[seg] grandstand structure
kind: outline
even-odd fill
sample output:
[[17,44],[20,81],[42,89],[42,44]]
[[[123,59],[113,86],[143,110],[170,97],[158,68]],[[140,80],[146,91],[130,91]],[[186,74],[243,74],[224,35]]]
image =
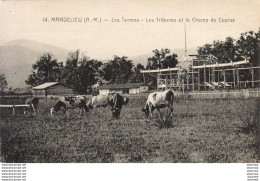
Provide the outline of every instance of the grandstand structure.
[[244,58],[244,60],[240,61],[224,63],[220,63],[216,57],[212,55],[184,55],[178,62],[177,66],[174,68],[168,68],[152,70],[140,70],[144,78],[144,83],[146,83],[145,80],[147,74],[157,74],[157,90],[164,89],[173,88],[174,90],[189,91],[206,90],[225,89],[246,88],[250,88],[259,87],[260,81],[258,77],[260,67],[255,67],[250,64],[248,59]]

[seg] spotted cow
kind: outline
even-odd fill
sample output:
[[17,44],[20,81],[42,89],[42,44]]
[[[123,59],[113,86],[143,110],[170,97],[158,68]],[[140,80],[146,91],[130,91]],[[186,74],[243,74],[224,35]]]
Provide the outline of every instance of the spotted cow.
[[86,105],[86,97],[84,96],[67,96],[63,97],[60,97],[56,103],[50,110],[50,112],[51,116],[55,115],[53,114],[61,110],[63,110],[64,115],[68,109],[74,109],[79,108],[79,109],[84,111],[84,113],[88,111],[88,109]]
[[123,97],[120,93],[114,92],[113,92],[106,95],[102,95],[94,96],[88,101],[87,105],[88,109],[95,109],[97,108],[110,106],[112,114],[112,119],[117,118],[115,119],[119,119],[121,110],[123,105],[126,105],[129,101],[130,100],[126,97]]
[[142,111],[145,113],[146,117],[153,117],[152,112],[153,114],[154,109],[158,109],[157,110],[159,113],[160,116],[160,109],[166,107],[170,109],[171,113],[172,116],[173,112],[173,104],[174,94],[172,90],[166,90],[162,92],[156,92],[150,93],[147,99],[147,101],[144,108],[142,108]]

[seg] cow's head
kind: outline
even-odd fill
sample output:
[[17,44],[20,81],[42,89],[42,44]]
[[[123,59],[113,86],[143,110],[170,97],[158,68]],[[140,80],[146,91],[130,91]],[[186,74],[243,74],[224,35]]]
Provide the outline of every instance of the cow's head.
[[121,110],[117,108],[112,108],[111,112],[112,110],[112,119],[115,119],[113,118],[118,119],[119,119]]
[[29,110],[27,108],[25,111],[24,109],[24,114],[25,116],[29,115]]
[[53,116],[56,111],[55,112],[55,108],[51,108],[50,111],[50,115]]
[[127,105],[129,101],[129,98],[128,97],[124,97],[124,105]]
[[149,115],[149,108],[147,104],[144,109],[143,107],[141,110],[143,112],[144,112],[146,117],[150,116]]
[[50,109],[50,113],[52,117],[54,114],[55,113],[62,109],[62,108],[66,108],[66,107],[65,103],[59,100],[58,100],[54,106]]

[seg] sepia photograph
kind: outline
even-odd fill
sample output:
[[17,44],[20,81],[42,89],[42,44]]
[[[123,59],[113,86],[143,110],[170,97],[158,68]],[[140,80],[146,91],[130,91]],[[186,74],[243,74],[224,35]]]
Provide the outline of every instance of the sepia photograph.
[[260,0],[210,0],[176,0],[172,1],[146,0],[108,1],[0,1],[0,8],[0,134],[0,163],[111,163],[139,163],[252,163],[258,165],[260,158],[260,15]]

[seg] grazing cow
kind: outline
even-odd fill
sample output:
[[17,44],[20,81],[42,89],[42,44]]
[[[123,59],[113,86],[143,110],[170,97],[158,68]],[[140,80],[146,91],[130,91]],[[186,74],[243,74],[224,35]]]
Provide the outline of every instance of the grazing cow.
[[174,94],[172,90],[166,90],[163,92],[158,92],[150,93],[148,97],[147,101],[144,108],[141,110],[145,113],[146,117],[153,117],[152,112],[154,111],[155,107],[159,113],[159,117],[160,115],[160,108],[164,108],[167,107],[170,109],[171,113],[172,116],[173,112],[173,104]]
[[123,105],[126,105],[129,101],[129,99],[125,97],[125,98],[119,93],[114,92],[106,95],[102,95],[94,96],[88,101],[87,106],[89,109],[94,108],[94,109],[96,108],[105,107],[109,105],[111,108],[112,114],[112,118],[114,118],[118,119]]
[[121,111],[123,105],[127,105],[129,101],[129,98],[127,97],[123,97],[120,93],[116,93],[109,99],[108,104],[111,106],[112,110],[111,108],[112,114],[112,119],[119,119]]
[[94,96],[90,98],[87,104],[87,107],[90,109],[94,108],[94,109],[102,107],[104,107],[108,106],[108,101],[110,98],[112,94],[110,93],[106,95],[100,95]]
[[32,114],[36,116],[37,114],[39,99],[36,97],[28,97],[30,98],[26,99],[25,104],[31,105],[30,106],[28,110],[27,108],[24,112],[24,115],[28,115],[30,111],[30,115],[32,115]]
[[86,105],[86,97],[84,96],[66,96],[64,97],[60,97],[56,103],[52,108],[51,107],[50,113],[52,117],[55,112],[56,112],[63,109],[64,114],[66,113],[67,109],[74,109],[79,108],[79,109],[84,111],[84,113],[88,111],[88,109]]

